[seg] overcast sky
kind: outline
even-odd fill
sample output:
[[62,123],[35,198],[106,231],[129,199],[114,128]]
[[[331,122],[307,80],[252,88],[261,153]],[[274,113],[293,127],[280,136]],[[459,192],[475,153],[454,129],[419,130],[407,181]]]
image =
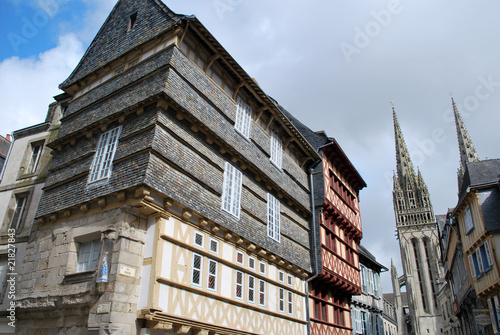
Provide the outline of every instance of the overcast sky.
[[[414,166],[419,167],[430,192],[435,214],[443,214],[457,203],[457,184],[456,171],[459,165],[459,155],[451,108],[450,96],[454,97],[481,159],[500,157],[500,112],[500,20],[500,2],[493,0],[467,1],[463,0],[419,1],[401,0],[313,1],[279,0],[163,0],[176,13],[194,14],[260,86],[312,130],[324,130],[330,137],[335,137],[369,186],[361,192],[361,209],[364,235],[362,242],[388,269],[392,257],[402,275],[398,243],[395,237],[395,224],[392,200],[392,174],[395,167],[394,135],[390,102],[393,101]],[[1,42],[0,53],[0,69],[1,135],[44,121],[48,105],[59,92],[58,85],[69,76],[114,5],[116,0],[3,0],[0,5]],[[382,276],[384,292],[392,292],[389,273]]]

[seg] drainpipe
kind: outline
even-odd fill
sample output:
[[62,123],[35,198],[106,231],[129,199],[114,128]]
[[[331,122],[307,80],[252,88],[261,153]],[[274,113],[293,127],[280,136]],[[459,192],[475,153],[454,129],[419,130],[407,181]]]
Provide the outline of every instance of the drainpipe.
[[309,309],[309,283],[317,277],[320,273],[317,268],[317,260],[318,262],[316,248],[317,243],[316,234],[317,231],[316,226],[315,212],[314,191],[313,177],[314,173],[314,169],[322,160],[318,160],[309,170],[309,176],[311,197],[310,198],[312,212],[311,219],[311,225],[313,232],[313,244],[314,252],[313,254],[314,258],[314,262],[313,271],[314,275],[310,278],[306,280],[305,287],[306,293],[306,308],[307,330],[307,335],[311,334],[310,318]]

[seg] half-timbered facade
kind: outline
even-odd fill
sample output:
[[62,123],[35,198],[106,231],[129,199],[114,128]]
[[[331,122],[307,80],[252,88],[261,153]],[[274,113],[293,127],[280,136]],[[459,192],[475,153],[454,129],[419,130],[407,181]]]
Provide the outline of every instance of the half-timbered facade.
[[[500,240],[500,159],[480,160],[455,103],[452,98],[460,155],[460,166],[458,174],[459,200],[452,214],[456,222],[462,249],[463,261],[471,283],[479,301],[469,301],[470,309],[475,307],[475,315],[490,316],[491,323],[477,322],[474,326],[479,332],[500,334],[500,284],[499,251],[498,247]],[[452,281],[456,282],[460,280],[458,275],[452,273]]]
[[[37,215],[38,224],[26,252],[26,261],[18,289],[19,334],[31,334],[36,329],[55,329],[72,334],[103,333],[136,334],[302,334],[307,332],[306,279],[313,271],[309,230],[312,216],[308,170],[320,157],[276,103],[266,95],[195,17],[175,14],[159,0],[119,0],[72,75],[59,86],[71,96],[57,138],[48,145],[55,151]],[[346,293],[359,289],[359,276],[355,275],[357,255],[350,264],[347,260],[349,250],[357,251],[348,237],[359,241],[358,220],[350,221],[346,203],[337,216],[329,214],[338,224],[339,255],[347,265],[332,266],[332,271],[339,272],[343,281],[335,284]],[[348,307],[343,296],[338,304],[348,319]],[[343,183],[357,196],[357,184]],[[349,180],[340,169],[339,179]],[[351,206],[357,209],[357,197]]]

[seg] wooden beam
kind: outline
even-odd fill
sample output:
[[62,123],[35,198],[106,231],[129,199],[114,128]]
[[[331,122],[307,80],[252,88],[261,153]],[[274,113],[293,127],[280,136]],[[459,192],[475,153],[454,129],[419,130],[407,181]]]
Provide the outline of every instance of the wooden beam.
[[241,87],[243,87],[245,83],[242,81],[240,81],[235,87],[233,95],[233,100],[236,100],[238,94]]
[[209,70],[217,59],[220,58],[220,53],[215,53],[217,54],[212,55],[209,59],[203,70],[205,71],[205,72]]

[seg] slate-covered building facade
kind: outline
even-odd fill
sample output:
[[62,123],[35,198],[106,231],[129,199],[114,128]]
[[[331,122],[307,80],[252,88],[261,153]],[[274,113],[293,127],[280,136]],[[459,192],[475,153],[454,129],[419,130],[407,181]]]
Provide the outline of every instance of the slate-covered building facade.
[[[73,73],[59,86],[71,97],[63,116],[57,137],[47,145],[53,150],[53,159],[36,216],[37,222],[27,245],[25,261],[17,289],[19,334],[29,334],[55,329],[74,334],[102,333],[139,334],[300,334],[307,332],[308,320],[306,280],[313,272],[309,229],[313,215],[310,199],[309,168],[319,161],[332,160],[340,154],[335,142],[320,155],[292,123],[284,110],[266,95],[195,17],[175,14],[159,0],[119,0]],[[340,300],[345,322],[349,321],[348,295],[360,290],[356,244],[361,236],[357,193],[364,183],[352,167],[347,164],[338,176],[345,184],[348,207],[322,210],[322,220],[338,222],[341,257],[351,259],[340,280],[324,272],[322,280],[331,281],[344,294]],[[349,207],[353,213],[343,213]]]

